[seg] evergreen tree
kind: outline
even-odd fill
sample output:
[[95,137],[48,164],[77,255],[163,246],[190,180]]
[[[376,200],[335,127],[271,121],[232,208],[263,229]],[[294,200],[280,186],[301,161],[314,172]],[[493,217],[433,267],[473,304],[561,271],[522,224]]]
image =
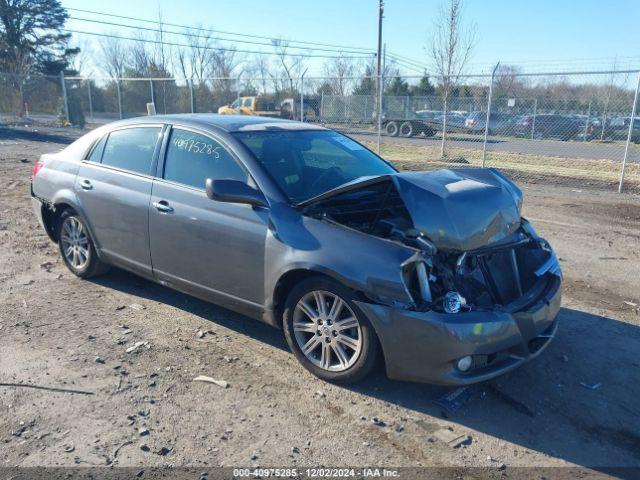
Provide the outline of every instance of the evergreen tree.
[[390,96],[410,96],[410,91],[408,83],[400,76],[395,76],[389,85],[385,88],[384,94]]
[[374,71],[372,66],[367,65],[365,69],[364,75],[360,82],[354,89],[353,94],[356,95],[375,95],[376,91],[376,79]]
[[68,68],[72,56],[78,53],[79,49],[68,49],[68,40],[72,34],[60,32],[69,16],[58,0],[0,0],[0,71],[21,74],[26,74],[36,71],[46,74],[56,74]]
[[436,91],[435,87],[431,82],[428,74],[425,74],[419,81],[418,85],[412,86],[410,90],[410,94],[414,96],[431,96],[435,95]]

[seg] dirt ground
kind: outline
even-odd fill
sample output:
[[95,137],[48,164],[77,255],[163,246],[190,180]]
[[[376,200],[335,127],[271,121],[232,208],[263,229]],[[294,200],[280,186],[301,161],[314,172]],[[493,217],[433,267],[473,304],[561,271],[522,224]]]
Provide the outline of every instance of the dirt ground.
[[[59,149],[78,135],[77,131],[43,128],[0,129],[0,466],[191,466],[199,468],[210,466],[480,466],[507,476],[518,466],[574,466],[602,473],[608,467],[640,467],[640,197],[606,192],[523,184],[526,215],[556,249],[566,276],[558,336],[543,355],[515,372],[470,390],[471,398],[457,411],[448,413],[433,402],[448,392],[444,388],[390,381],[380,372],[356,387],[342,387],[325,383],[308,374],[290,354],[280,332],[257,322],[115,269],[95,280],[82,281],[69,273],[30,210],[29,177],[38,155]],[[438,430],[446,428],[469,438],[456,449],[441,441]],[[230,382],[228,388],[192,381],[199,374]],[[137,342],[148,342],[132,353],[126,350]],[[69,392],[24,387],[17,384],[75,391]]]

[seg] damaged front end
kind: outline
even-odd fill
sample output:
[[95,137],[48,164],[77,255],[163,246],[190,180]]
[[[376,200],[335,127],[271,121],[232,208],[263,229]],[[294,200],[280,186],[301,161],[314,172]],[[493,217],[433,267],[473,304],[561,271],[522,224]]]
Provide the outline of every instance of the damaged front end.
[[462,310],[504,308],[524,297],[545,274],[560,275],[560,269],[554,253],[546,241],[538,237],[531,225],[520,216],[522,194],[516,186],[494,169],[461,169],[432,172],[412,172],[373,178],[341,187],[302,204],[307,215],[325,219],[365,233],[399,242],[414,249],[416,253],[401,265],[404,282],[414,301],[413,308],[423,311],[432,309],[440,312],[455,313]]
[[447,251],[436,251],[429,256],[421,250],[403,264],[403,277],[418,310],[423,311],[432,309],[439,312],[452,313],[471,310],[484,311],[498,309],[509,311],[514,311],[524,306],[548,280],[550,276],[561,277],[561,270],[555,254],[547,242],[539,237],[527,221],[522,219],[520,228],[501,242],[482,248],[465,252]]
[[[406,371],[405,360],[394,362],[388,370],[393,378],[433,381],[437,383],[467,383],[489,378],[540,352],[555,331],[555,317],[559,308],[561,271],[556,256],[549,245],[521,215],[522,194],[514,184],[494,169],[460,169],[396,174],[368,179],[339,188],[302,204],[305,214],[408,246],[415,252],[399,266],[402,281],[413,302],[400,313],[397,308],[362,303],[361,308],[381,330],[389,328],[391,318],[409,334],[392,331],[383,335],[383,349],[388,360],[388,350],[394,350],[396,356],[403,357],[398,345],[387,338],[396,338],[406,350],[419,337],[427,343],[453,340],[459,344],[428,360],[440,366],[428,374]],[[411,325],[415,322],[431,334],[426,336]]]

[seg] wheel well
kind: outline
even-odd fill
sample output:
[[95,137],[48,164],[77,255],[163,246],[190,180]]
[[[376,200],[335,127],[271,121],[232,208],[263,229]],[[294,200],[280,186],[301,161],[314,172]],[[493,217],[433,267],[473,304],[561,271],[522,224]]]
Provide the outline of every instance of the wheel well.
[[[289,271],[282,275],[276,284],[273,297],[273,310],[275,314],[275,319],[281,328],[283,317],[284,307],[288,294],[295,285],[310,277],[323,277],[331,280],[341,282],[346,288],[346,285],[330,275],[315,270],[301,269],[296,269]],[[356,296],[365,300],[366,298],[363,292],[355,291]]]
[[[281,276],[276,285],[273,298],[273,309],[275,316],[276,327],[282,328],[284,305],[288,294],[296,284],[310,277],[322,277],[340,282],[331,276],[321,272],[305,269],[296,269],[287,272]],[[374,334],[375,340],[378,344],[379,348],[378,353],[379,357],[378,359],[386,369],[386,361],[381,343],[374,328]],[[369,301],[364,293],[354,289],[355,296],[360,300],[365,301]]]
[[69,210],[74,211],[73,207],[65,203],[60,203],[53,206],[45,205],[42,206],[42,216],[44,225],[47,232],[52,241],[57,242],[57,226],[64,211]]

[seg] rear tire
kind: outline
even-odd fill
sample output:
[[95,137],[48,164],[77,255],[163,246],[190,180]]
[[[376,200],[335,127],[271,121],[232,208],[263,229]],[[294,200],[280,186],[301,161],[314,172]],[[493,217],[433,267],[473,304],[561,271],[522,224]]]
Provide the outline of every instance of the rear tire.
[[62,214],[58,223],[56,234],[61,255],[66,266],[75,275],[84,279],[90,278],[106,272],[110,267],[98,258],[94,244],[87,227],[80,217],[76,213],[71,210],[66,210]]
[[412,123],[408,121],[406,121],[401,124],[399,133],[401,137],[407,138],[411,138],[414,134],[414,128]]
[[386,124],[385,130],[388,136],[394,137],[397,136],[399,132],[399,128],[397,123],[394,121],[392,121]]
[[285,305],[283,317],[283,327],[286,340],[290,348],[300,363],[314,375],[326,381],[338,383],[353,383],[359,381],[371,372],[375,365],[379,350],[378,340],[374,330],[364,314],[356,307],[354,292],[335,281],[324,277],[318,276],[309,278],[301,282],[289,293]]

